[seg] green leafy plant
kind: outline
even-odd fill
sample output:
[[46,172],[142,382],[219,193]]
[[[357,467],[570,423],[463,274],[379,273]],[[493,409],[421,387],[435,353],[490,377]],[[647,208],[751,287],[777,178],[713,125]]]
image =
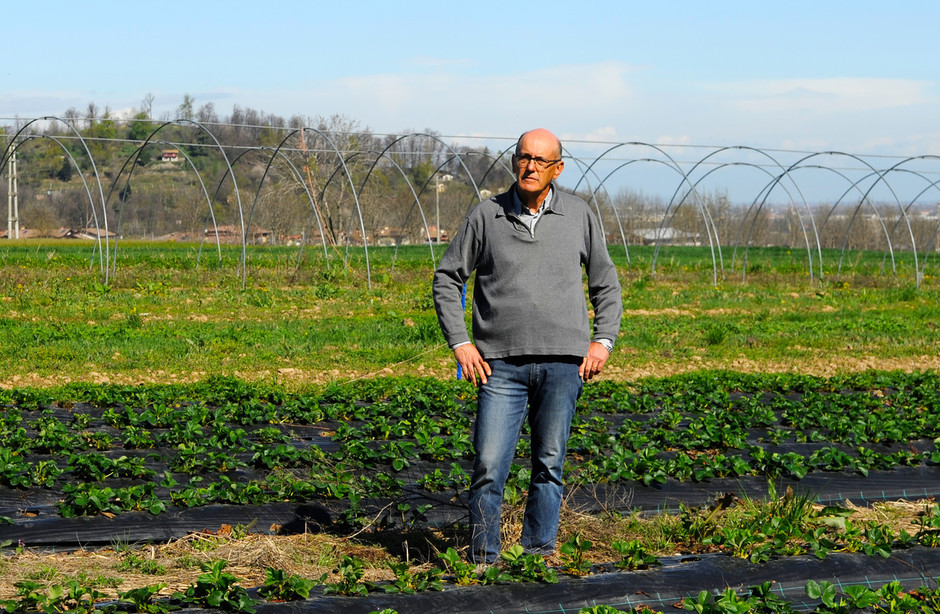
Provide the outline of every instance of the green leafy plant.
[[472,585],[479,582],[476,572],[476,566],[470,563],[464,561],[458,552],[453,547],[449,547],[446,552],[437,554],[444,564],[447,571],[453,574],[455,583],[460,586]]
[[153,575],[160,575],[166,573],[166,567],[153,560],[145,559],[134,553],[128,553],[122,559],[117,570],[124,572],[132,572]]
[[167,600],[157,600],[159,592],[168,586],[164,583],[149,585],[118,593],[119,601],[130,605],[133,611],[148,614],[164,614],[181,609],[179,607],[172,604]]
[[315,580],[304,578],[296,574],[289,574],[282,570],[269,567],[266,570],[266,577],[264,585],[258,589],[258,595],[268,601],[291,601],[308,599],[311,590],[318,584]]
[[559,553],[563,563],[563,569],[568,573],[572,575],[581,576],[589,574],[591,569],[592,564],[586,557],[587,551],[591,549],[593,545],[591,541],[581,537],[581,535],[577,533],[559,547]]
[[652,566],[661,565],[656,556],[649,554],[639,540],[631,540],[627,541],[615,541],[610,546],[621,556],[620,560],[615,562],[615,566],[620,569],[633,570],[647,569]]
[[500,557],[507,566],[506,573],[512,581],[529,582],[558,583],[557,571],[548,567],[543,557],[536,554],[525,554],[524,550],[519,544],[515,544],[501,553]]
[[439,568],[418,572],[411,572],[409,562],[389,562],[388,565],[395,575],[395,580],[390,584],[384,586],[384,592],[410,594],[429,590],[438,591],[443,590],[442,572]]
[[[355,557],[344,555],[338,567],[335,571],[341,576],[339,582],[326,583],[324,589],[324,594],[359,595],[364,595],[368,594],[368,587],[361,581],[364,575],[364,564],[362,560]],[[325,574],[321,580],[325,579]]]
[[195,583],[182,592],[176,593],[174,597],[192,605],[216,608],[232,612],[242,612],[253,613],[255,609],[255,602],[248,594],[246,589],[237,584],[239,580],[233,575],[224,571],[228,561],[219,560],[201,564],[200,568],[203,573],[199,575]]

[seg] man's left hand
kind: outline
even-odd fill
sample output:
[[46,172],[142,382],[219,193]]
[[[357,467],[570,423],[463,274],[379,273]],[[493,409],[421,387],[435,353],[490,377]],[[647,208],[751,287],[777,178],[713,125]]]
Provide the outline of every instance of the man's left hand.
[[587,381],[601,372],[609,356],[609,352],[601,343],[595,342],[591,342],[587,354],[583,359],[579,369],[579,374],[583,381]]

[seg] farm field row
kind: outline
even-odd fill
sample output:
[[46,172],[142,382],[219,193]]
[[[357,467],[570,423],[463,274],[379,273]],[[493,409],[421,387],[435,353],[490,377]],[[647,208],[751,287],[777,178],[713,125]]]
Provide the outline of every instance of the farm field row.
[[[207,567],[228,559],[223,548],[270,539],[268,548],[315,532],[318,547],[332,542],[332,555],[320,555],[341,583],[349,552],[369,552],[378,578],[395,583],[396,564],[425,573],[431,568],[460,575],[459,559],[445,560],[435,554],[452,548],[458,558],[467,541],[463,504],[471,453],[468,437],[476,395],[468,383],[430,378],[380,378],[300,393],[229,378],[213,378],[196,384],[132,386],[75,384],[60,388],[23,388],[2,392],[4,448],[0,466],[0,541],[26,548],[110,548],[114,567],[140,556],[140,545],[188,541],[196,551],[172,560],[151,554],[159,568],[179,567],[172,576],[193,582]],[[840,553],[866,553],[875,567],[860,566],[872,578],[880,559],[900,550],[923,561],[940,542],[940,507],[933,502],[940,489],[940,378],[932,373],[871,372],[830,378],[702,372],[630,383],[601,382],[587,385],[573,429],[566,479],[573,494],[569,499],[558,569],[573,576],[596,573],[590,562],[628,561],[648,567],[659,558],[685,554],[720,553],[759,566],[784,557],[826,557]],[[527,442],[523,440],[504,501],[511,517],[518,513],[527,479]],[[304,562],[280,561],[286,570],[331,584],[308,550]],[[529,580],[547,581],[516,553],[505,573],[534,574]],[[268,566],[256,564],[241,576],[246,584],[261,586]],[[884,484],[907,488],[908,507],[890,507],[896,496]],[[851,506],[843,495],[850,488],[878,513]],[[497,575],[471,583],[508,582]],[[0,599],[16,587],[0,583]],[[747,484],[763,484],[763,492],[748,491]],[[8,572],[9,583],[25,579]],[[152,574],[133,581],[156,582]]]
[[[243,289],[239,273],[240,248],[225,245],[220,253],[193,245],[122,244],[106,286],[92,245],[32,243],[0,244],[0,383],[1,387],[61,385],[70,382],[152,383],[195,382],[218,374],[300,388],[381,375],[428,375],[445,378],[454,376],[453,360],[438,329],[430,294],[431,259],[427,248],[372,249],[367,270],[362,250],[329,256],[308,249],[299,267],[297,248],[252,248],[247,252],[248,282]],[[748,281],[742,282],[731,252],[724,256],[729,268],[717,288],[712,280],[712,259],[708,248],[667,248],[660,253],[655,276],[650,277],[652,248],[635,247],[628,262],[622,248],[610,248],[621,273],[625,314],[618,342],[604,377],[618,381],[710,369],[726,369],[745,372],[790,372],[825,376],[869,369],[894,370],[934,369],[940,366],[940,289],[928,270],[918,287],[903,267],[893,276],[880,253],[850,254],[852,266],[809,278],[804,254],[776,248],[750,251]],[[831,251],[825,259],[834,269],[840,253]]]

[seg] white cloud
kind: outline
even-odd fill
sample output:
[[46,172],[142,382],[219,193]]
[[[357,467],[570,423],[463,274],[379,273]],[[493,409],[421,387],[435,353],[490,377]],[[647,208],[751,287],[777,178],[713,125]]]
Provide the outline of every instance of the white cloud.
[[711,83],[707,89],[728,97],[730,103],[743,112],[774,113],[790,111],[813,111],[821,113],[871,111],[910,106],[927,102],[929,98],[927,91],[931,84],[925,81],[898,79],[858,78],[830,78],[826,79],[794,79],[750,81],[734,83]]
[[[491,75],[459,74],[450,70],[422,73],[382,74],[340,78],[314,87],[301,95],[309,115],[338,112],[359,118],[378,130],[396,130],[408,127],[430,127],[445,132],[503,134],[508,130],[511,135],[536,125],[555,126],[585,123],[584,119],[596,115],[608,117],[614,109],[627,110],[635,97],[627,78],[632,66],[621,62],[603,62],[593,64],[556,66],[544,69]],[[293,99],[298,99],[296,93],[285,92]]]

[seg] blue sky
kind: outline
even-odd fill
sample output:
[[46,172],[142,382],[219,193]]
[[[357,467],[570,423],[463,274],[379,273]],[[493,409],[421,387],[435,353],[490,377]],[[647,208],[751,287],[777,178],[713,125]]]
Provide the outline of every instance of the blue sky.
[[479,137],[514,137],[527,128],[544,125],[569,141],[633,141],[686,145],[729,145],[896,156],[940,154],[940,64],[937,59],[940,6],[933,0],[886,2],[829,0],[774,2],[747,1],[443,2],[410,1],[284,2],[58,2],[8,2],[3,11],[5,60],[0,67],[0,118],[60,115],[71,106],[83,112],[90,101],[119,115],[140,107],[145,95],[153,94],[155,117],[173,116],[185,93],[194,97],[196,106],[212,101],[220,115],[228,115],[235,104],[286,117],[343,115],[379,134],[432,129],[457,140]]

